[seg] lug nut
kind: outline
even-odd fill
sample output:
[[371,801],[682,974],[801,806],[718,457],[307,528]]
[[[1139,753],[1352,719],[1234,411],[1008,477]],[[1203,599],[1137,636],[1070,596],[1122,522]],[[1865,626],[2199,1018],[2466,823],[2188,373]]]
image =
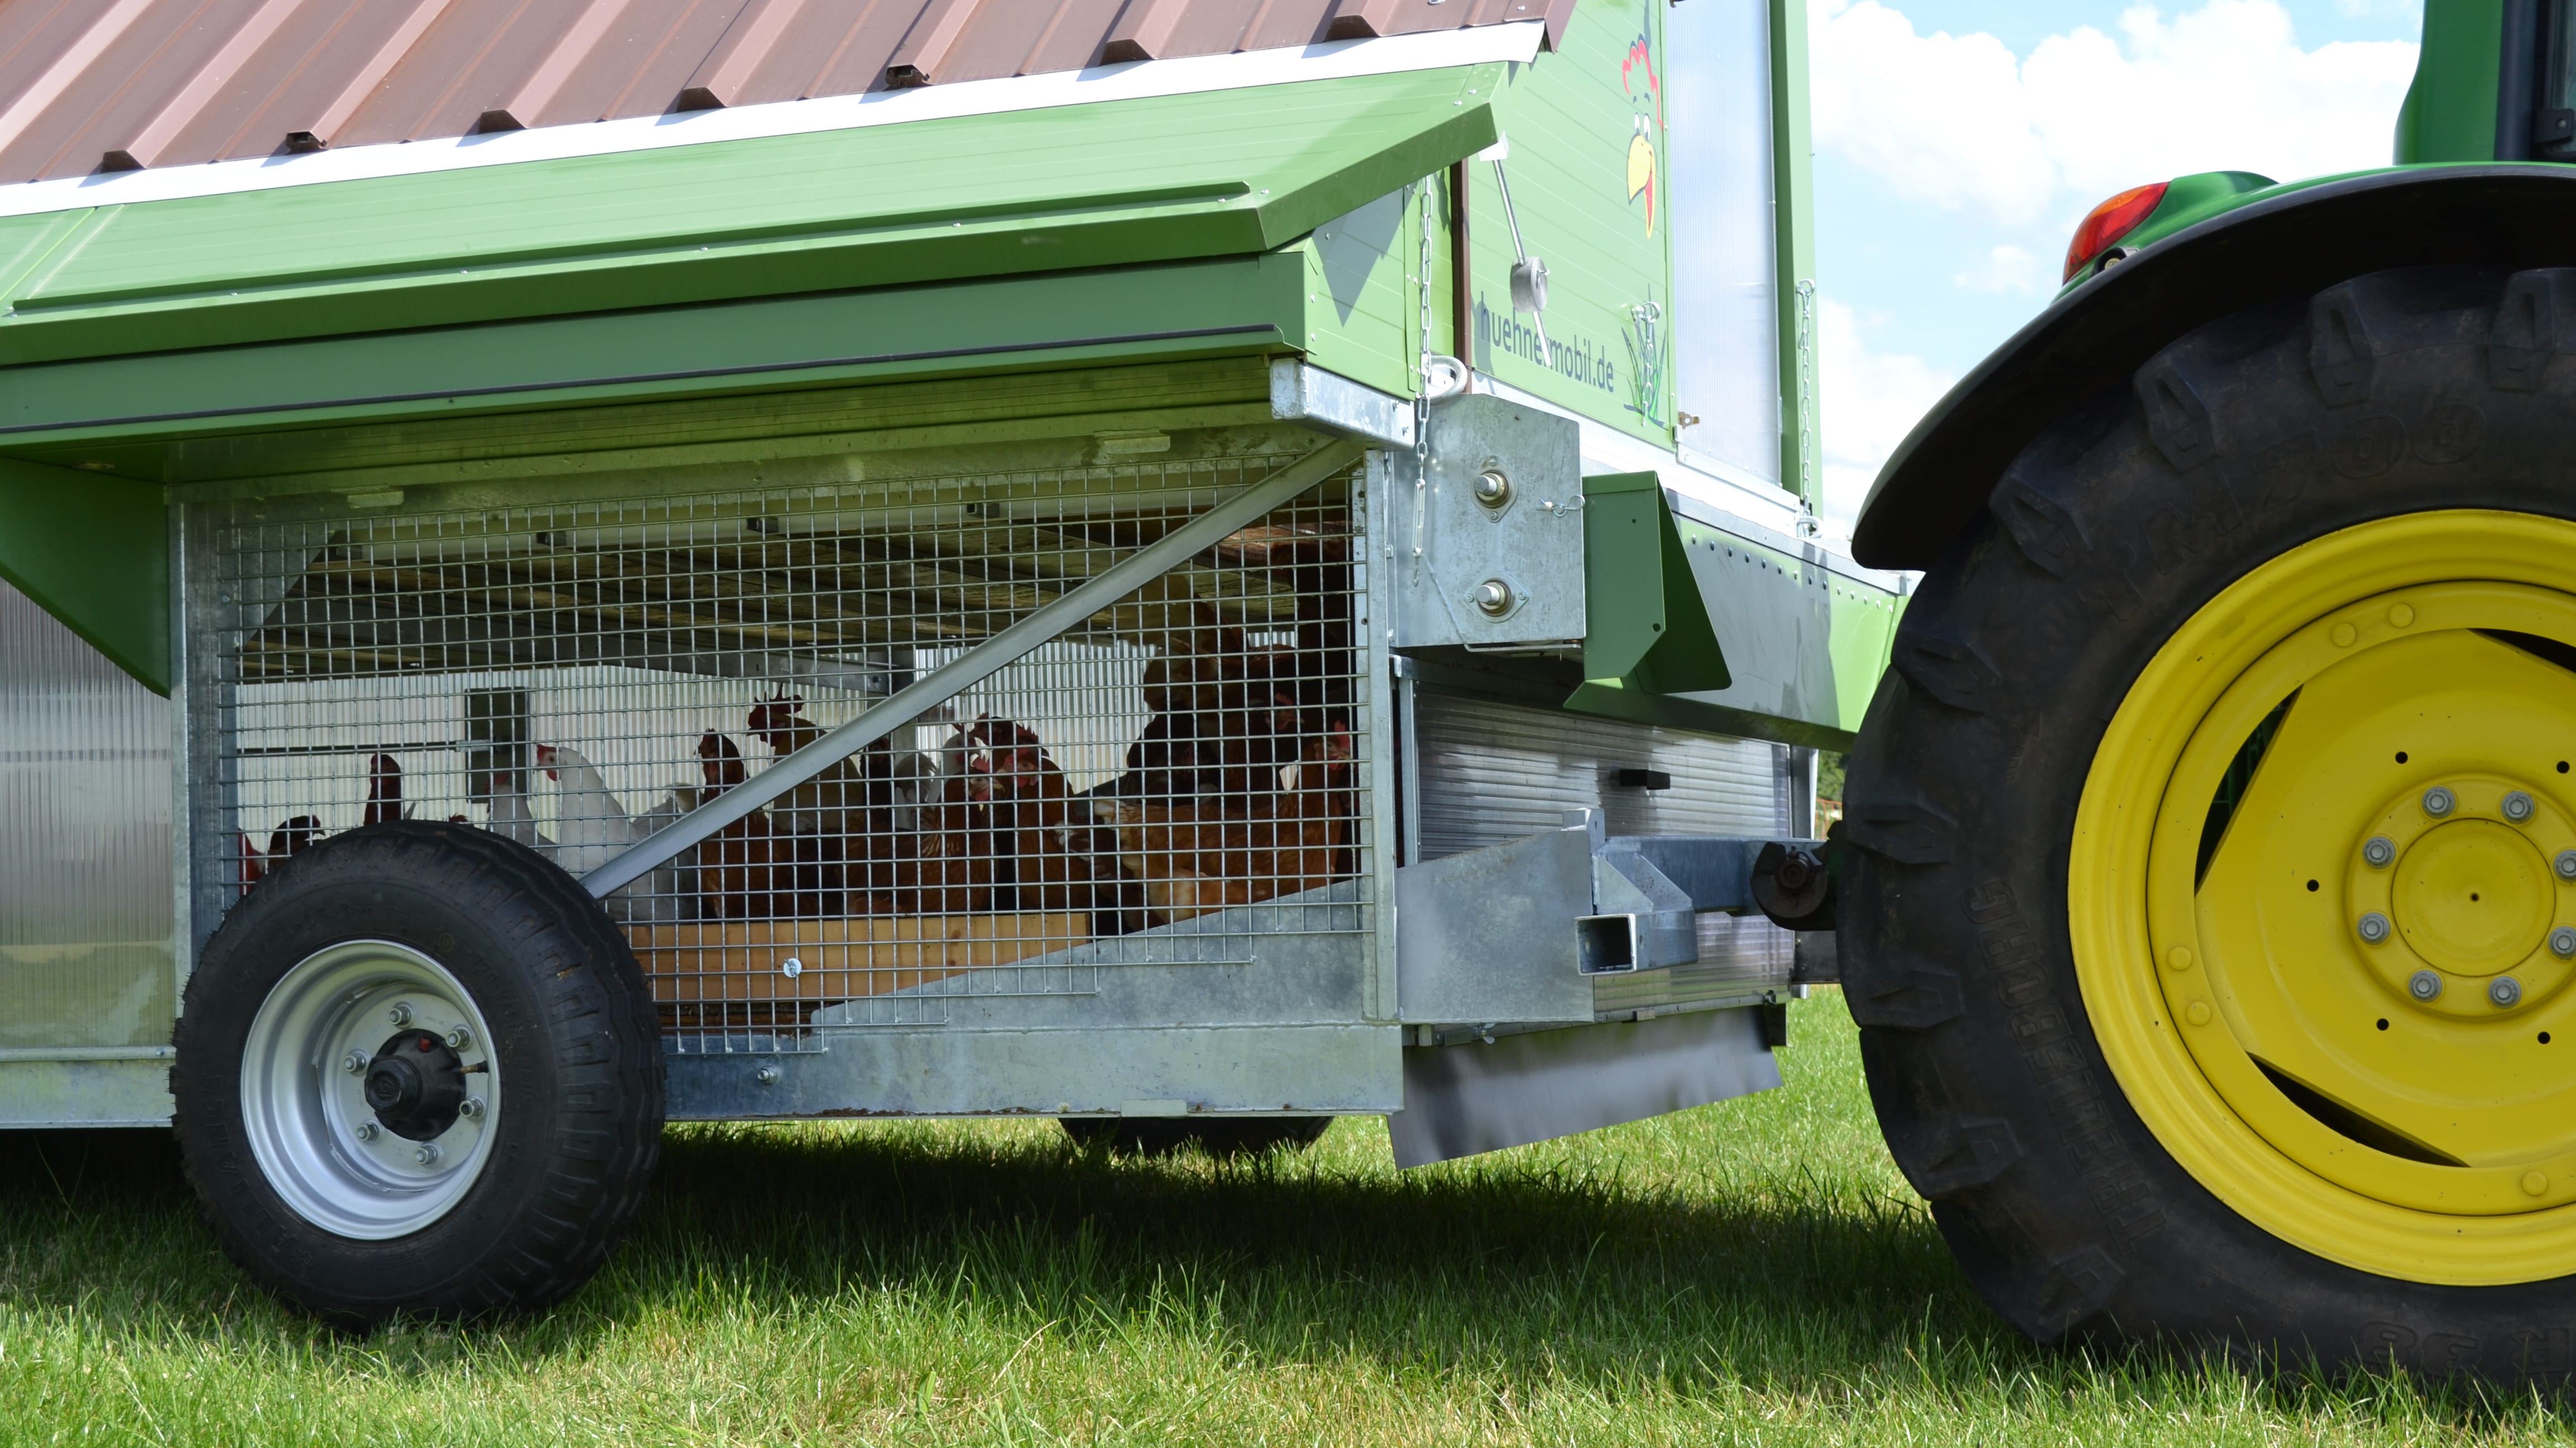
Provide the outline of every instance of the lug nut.
[[2455,795],[2445,787],[2435,786],[2424,791],[2421,803],[2425,813],[2436,818],[2447,817],[2456,807]]
[[469,1031],[464,1026],[459,1026],[447,1032],[444,1038],[447,1044],[453,1049],[461,1051],[468,1048],[473,1039]]
[[346,1072],[353,1075],[364,1074],[372,1058],[362,1050],[352,1049],[342,1058],[341,1065]]
[[2382,943],[2388,938],[2391,928],[2388,918],[2379,912],[2373,911],[2364,914],[2358,921],[2357,930],[2360,937],[2364,942],[2372,944]]
[[[2396,852],[2396,846],[2392,840],[2384,836],[2374,836],[2365,843],[2362,853],[2366,863],[2375,868],[2384,868],[2393,862]],[[2569,851],[2570,861],[2576,861],[2576,851]]]
[[2576,927],[2561,926],[2551,932],[2547,942],[2551,952],[2562,959],[2576,956]]
[[469,1096],[459,1103],[459,1116],[473,1121],[482,1119],[486,1110],[484,1099],[474,1096]]
[[442,1154],[440,1147],[434,1142],[421,1142],[417,1147],[413,1155],[416,1163],[423,1166],[433,1165],[439,1160]]
[[379,1128],[374,1122],[361,1122],[354,1129],[355,1136],[361,1141],[373,1141],[379,1133]]
[[2535,808],[2533,797],[2525,791],[2516,790],[2506,793],[2501,802],[2501,812],[2508,821],[2516,824],[2527,822],[2533,815]]
[[2553,866],[2556,874],[2563,880],[2576,881],[2576,849],[2562,850],[2554,859]]
[[2439,975],[2428,969],[2415,971],[2408,981],[2408,989],[2411,996],[2419,1002],[2431,1002],[2440,996],[2444,985]]
[[1509,584],[1499,579],[1489,579],[1475,589],[1472,595],[1476,608],[1490,616],[1500,616],[1509,612],[1515,601],[1515,595]]
[[398,1028],[409,1025],[413,1019],[413,1009],[408,1003],[398,1002],[389,1009],[388,1018],[391,1024]]
[[1489,508],[1499,509],[1511,500],[1513,489],[1508,477],[1498,470],[1489,470],[1480,474],[1474,486],[1474,495],[1479,503]]
[[2521,1000],[2522,988],[2517,980],[2510,976],[2502,976],[2491,981],[2487,988],[2487,994],[2491,1002],[2498,1008],[2511,1008]]

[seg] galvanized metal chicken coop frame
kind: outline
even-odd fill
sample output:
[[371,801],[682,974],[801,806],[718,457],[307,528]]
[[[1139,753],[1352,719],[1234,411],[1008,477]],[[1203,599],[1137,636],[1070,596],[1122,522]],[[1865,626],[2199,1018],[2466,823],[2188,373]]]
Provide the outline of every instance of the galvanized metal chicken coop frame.
[[[1813,750],[1847,743],[1884,660],[1902,590],[1819,543],[1799,7],[1789,1],[1273,5],[1254,29],[1202,2],[1063,7],[1032,51],[974,4],[927,3],[895,30],[767,0],[727,7],[625,6],[623,47],[577,5],[522,38],[534,70],[452,75],[473,5],[357,8],[323,50],[264,10],[212,44],[147,4],[53,37],[46,103],[0,114],[1,242],[0,670],[0,859],[0,1124],[181,1124],[205,1188],[235,1256],[275,1289],[344,1317],[523,1305],[563,1289],[468,1274],[412,1281],[366,1243],[437,1240],[486,1257],[530,1240],[528,1160],[604,1162],[572,1191],[604,1215],[538,1255],[575,1282],[629,1211],[661,1119],[1035,1113],[1143,1134],[1389,1112],[1408,1165],[1578,1130],[1775,1085],[1780,1001],[1830,958],[1773,921],[1822,924],[1830,878],[1763,845],[1814,845]],[[89,102],[126,45],[175,58],[148,116]],[[275,72],[273,108],[227,110]]]

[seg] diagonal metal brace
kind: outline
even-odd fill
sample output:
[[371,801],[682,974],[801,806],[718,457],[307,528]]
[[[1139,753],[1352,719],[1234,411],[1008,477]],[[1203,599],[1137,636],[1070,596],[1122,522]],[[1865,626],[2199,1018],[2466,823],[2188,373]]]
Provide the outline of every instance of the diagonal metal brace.
[[1284,466],[1043,605],[839,727],[580,877],[592,897],[602,899],[951,699],[1181,563],[1357,463],[1368,451],[1365,442],[1341,439]]

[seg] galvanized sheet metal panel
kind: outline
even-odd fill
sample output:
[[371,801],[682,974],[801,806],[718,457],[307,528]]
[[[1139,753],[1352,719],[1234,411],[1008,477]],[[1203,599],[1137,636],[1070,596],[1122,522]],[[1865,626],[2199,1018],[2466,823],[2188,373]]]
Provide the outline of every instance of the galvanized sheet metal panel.
[[[1415,766],[1408,811],[1416,832],[1406,859],[1431,860],[1560,828],[1571,809],[1600,808],[1612,835],[1679,834],[1803,837],[1808,752],[1758,741],[1726,740],[1482,698],[1416,689],[1409,714],[1409,755]],[[1786,986],[1795,937],[1759,917],[1699,916],[1700,960],[1672,969],[1593,978],[1593,1009],[1606,1018],[1689,1004],[1743,999]],[[1621,769],[1651,770],[1671,776],[1671,788],[1652,791],[1618,784]]]
[[137,683],[14,588],[0,582],[0,1049],[139,1047],[168,1043],[175,1010],[172,875],[172,706]]

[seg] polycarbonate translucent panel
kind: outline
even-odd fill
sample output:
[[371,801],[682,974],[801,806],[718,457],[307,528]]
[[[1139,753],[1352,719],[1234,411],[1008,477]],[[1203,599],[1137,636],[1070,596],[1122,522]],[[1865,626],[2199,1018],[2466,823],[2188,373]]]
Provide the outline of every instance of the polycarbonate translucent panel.
[[[843,485],[584,499],[481,510],[353,512],[337,498],[219,505],[203,580],[220,676],[207,704],[223,779],[206,866],[236,899],[285,858],[336,833],[393,818],[452,821],[511,835],[579,876],[767,768],[1290,458],[1236,457]],[[1365,912],[1301,900],[1361,871],[1368,725],[1357,684],[1355,542],[1348,480],[1336,480],[1139,589],[1069,633],[611,896],[679,1043],[744,1048],[784,1042],[825,1005],[838,1023],[937,1023],[952,996],[1089,993],[1108,943],[1255,903],[1265,930],[1364,931]]]
[[172,706],[129,678],[17,589],[0,582],[0,1050],[166,1045],[175,1012],[172,850]]
[[1677,431],[1683,450],[1757,478],[1778,482],[1781,425],[1771,102],[1766,0],[1695,0],[1665,9],[1668,86],[1677,401],[1681,413],[1698,418]]

